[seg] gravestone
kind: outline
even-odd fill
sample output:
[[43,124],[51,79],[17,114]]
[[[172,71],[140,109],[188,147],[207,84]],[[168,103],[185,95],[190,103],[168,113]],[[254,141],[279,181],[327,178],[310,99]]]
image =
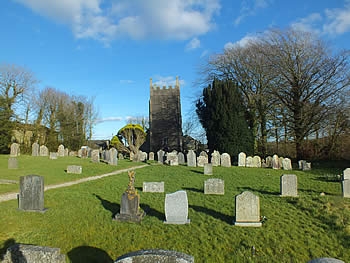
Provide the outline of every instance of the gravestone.
[[171,166],[177,166],[179,164],[178,159],[178,155],[176,151],[172,151],[172,152],[166,154],[166,164],[170,165]]
[[197,166],[196,159],[196,154],[193,150],[189,150],[187,154],[187,166],[191,167],[195,167]]
[[216,166],[220,166],[220,156],[221,158],[219,151],[214,150],[214,151],[211,155],[211,161],[212,165],[216,167]]
[[175,251],[157,249],[154,249],[150,250],[142,250],[126,254],[116,259],[115,263],[194,263],[194,257],[186,254]]
[[81,158],[88,158],[89,156],[89,147],[87,146],[82,146],[81,149]]
[[260,156],[254,156],[252,162],[253,167],[252,165],[252,167],[259,168],[261,168],[261,160]]
[[20,182],[19,205],[19,209],[26,211],[34,211],[43,212],[45,211],[44,206],[44,177],[36,175],[29,175],[25,176],[20,176]]
[[39,152],[40,156],[49,156],[49,152],[48,148],[44,145],[41,145],[39,149]]
[[77,174],[81,174],[82,172],[82,166],[76,165],[68,165],[67,168],[67,173]]
[[271,156],[267,156],[266,159],[265,164],[266,162],[266,167],[269,168],[273,167],[272,166],[272,162],[273,158]]
[[124,155],[122,153],[118,153],[118,159],[120,160],[124,160]]
[[248,191],[246,191],[236,196],[235,201],[235,220],[234,225],[248,227],[261,227],[262,225],[261,221],[260,220],[260,208],[259,197]]
[[158,163],[162,163],[163,165],[164,161],[164,157],[165,153],[163,150],[159,150],[157,153]]
[[246,156],[246,167],[253,167],[253,157],[252,156],[248,156],[247,158]]
[[342,196],[345,198],[350,198],[350,179],[344,179],[346,180],[342,180]]
[[174,193],[168,194],[166,194],[165,201],[165,216],[166,220],[163,222],[166,224],[186,224],[190,223],[190,219],[188,219],[188,202],[187,195],[186,191],[181,190]]
[[65,263],[66,261],[65,255],[60,253],[60,249],[58,248],[47,247],[30,245],[24,244],[15,244],[7,248],[6,253],[3,258],[2,263]]
[[178,161],[179,165],[184,165],[185,163],[185,157],[183,153],[181,152],[179,152],[178,155]]
[[9,157],[8,162],[8,169],[18,169],[18,161],[16,157]]
[[140,223],[145,214],[140,208],[140,197],[136,190],[134,185],[135,179],[135,171],[128,171],[129,180],[128,187],[124,193],[122,195],[120,209],[120,213],[116,214],[114,218],[114,220],[118,221],[135,222]]
[[244,152],[240,152],[238,156],[238,166],[241,167],[245,167],[246,165],[246,154]]
[[64,157],[65,155],[65,150],[64,145],[60,144],[58,147],[57,154],[58,152],[58,157]]
[[306,262],[309,263],[346,263],[343,261],[338,259],[332,258],[317,258],[319,259],[314,259],[310,261]]
[[210,163],[205,163],[204,166],[204,175],[212,175],[213,173],[213,165]]
[[57,152],[50,152],[49,158],[54,160],[58,158],[58,156]]
[[206,151],[201,151],[199,155],[199,156],[203,156],[207,158],[208,160],[208,155]]
[[99,163],[100,161],[100,155],[99,150],[95,149],[96,150],[92,150],[91,153],[91,161],[94,163]]
[[108,164],[111,165],[117,166],[118,164],[118,152],[115,148],[111,148],[110,150],[109,148],[109,160]]
[[164,193],[164,182],[143,182],[143,187],[142,191],[145,192],[160,193]]
[[342,180],[349,180],[350,178],[350,168],[346,168],[343,172]]
[[280,183],[281,195],[282,197],[286,196],[291,197],[296,197],[298,196],[297,185],[297,176],[293,174],[285,174],[280,177]]
[[216,178],[212,178],[207,180],[204,182],[204,194],[222,195],[224,195],[224,180]]
[[200,167],[204,167],[204,165],[208,163],[208,157],[203,155],[199,156],[197,158],[197,166]]
[[20,144],[16,143],[12,143],[10,149],[10,155],[11,157],[15,157],[20,156]]
[[279,163],[279,159],[278,155],[274,154],[276,155],[273,155],[272,160],[272,169],[279,169],[281,168]]
[[149,152],[149,159],[150,161],[154,161],[154,152]]
[[284,158],[283,157],[279,157],[279,161],[278,159],[279,163],[279,167],[282,168],[283,168],[283,162]]
[[292,170],[292,168],[291,159],[287,158],[284,158],[282,162],[282,166],[284,170]]
[[39,150],[40,146],[39,145],[37,142],[34,142],[32,145],[32,156],[36,156],[35,157],[39,156]]
[[64,156],[69,156],[69,150],[70,149],[66,148],[64,150]]
[[302,170],[305,171],[311,170],[311,162],[306,162],[306,160],[303,164],[303,166]]
[[231,167],[231,159],[229,154],[227,153],[223,153],[221,156],[221,166],[224,167]]

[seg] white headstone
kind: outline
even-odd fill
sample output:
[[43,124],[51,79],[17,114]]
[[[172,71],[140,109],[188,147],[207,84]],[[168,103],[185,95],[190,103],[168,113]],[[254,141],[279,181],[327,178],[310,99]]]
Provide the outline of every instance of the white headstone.
[[187,154],[187,166],[191,167],[195,167],[197,166],[196,161],[196,154],[193,150],[189,150]]
[[246,165],[246,154],[244,152],[240,152],[238,156],[238,166],[243,167],[247,166]]
[[142,191],[145,192],[160,193],[164,193],[164,182],[143,182],[143,187]]
[[247,158],[246,156],[246,167],[254,167],[253,164],[253,157],[252,156],[248,156]]
[[204,182],[204,194],[222,195],[224,195],[224,180],[217,178],[210,178]]
[[275,169],[280,169],[281,167],[279,163],[279,159],[278,155],[274,154],[276,155],[273,155],[272,160],[272,168]]
[[223,153],[221,156],[221,166],[224,167],[231,167],[231,159],[229,154],[227,153]]
[[220,159],[221,157],[219,152],[215,150],[214,151],[211,155],[211,162],[213,166],[220,166]]
[[297,183],[297,176],[293,174],[285,174],[280,177],[280,184],[281,192],[281,196],[285,196],[296,197],[298,196]]
[[166,194],[165,201],[165,213],[166,221],[163,223],[170,224],[187,224],[191,222],[188,218],[188,202],[187,195],[186,191],[181,190],[174,193],[168,194]]
[[199,156],[197,158],[197,166],[200,167],[204,167],[204,165],[208,163],[208,157],[203,155]]
[[284,170],[292,170],[292,168],[291,159],[287,158],[284,158],[282,162],[282,166]]
[[253,227],[260,227],[262,224],[260,220],[260,208],[259,197],[248,191],[246,191],[241,194],[236,196],[235,201],[235,220],[234,224],[238,226]]

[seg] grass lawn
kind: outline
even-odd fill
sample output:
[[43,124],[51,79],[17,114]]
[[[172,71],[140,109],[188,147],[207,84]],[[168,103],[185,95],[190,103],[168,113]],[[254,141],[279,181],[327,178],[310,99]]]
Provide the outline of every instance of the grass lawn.
[[[18,211],[17,200],[0,203],[0,254],[13,242],[61,248],[61,253],[67,254],[67,262],[111,262],[123,254],[142,249],[161,249],[174,250],[194,256],[196,262],[306,262],[311,259],[322,257],[334,257],[347,262],[350,258],[350,199],[341,198],[341,185],[336,176],[341,173],[340,169],[316,169],[307,172],[235,167],[213,167],[214,176],[203,176],[203,168],[180,166],[149,165],[148,167],[136,170],[136,186],[141,197],[141,206],[147,213],[141,224],[116,222],[111,219],[120,210],[120,199],[128,184],[128,175],[124,173],[68,187],[45,191],[45,207],[49,209],[44,214]],[[120,161],[118,166],[113,167],[103,164],[94,164],[80,158],[68,157],[52,160],[39,157],[23,156],[19,157],[19,170],[7,170],[7,156],[0,156],[0,179],[18,179],[19,175],[36,174],[45,176],[45,185],[68,181],[72,178],[85,177],[110,172],[117,169],[122,169],[135,164],[126,160]],[[144,181],[164,181],[166,194],[180,190],[186,190],[188,196],[190,225],[165,225],[164,205],[165,193],[142,193],[142,185]],[[234,197],[246,190],[250,191],[260,197],[260,214],[268,218],[261,228],[246,228],[234,226]],[[280,197],[280,176],[284,173],[292,173],[298,176],[298,198]],[[204,181],[209,178],[222,178],[225,182],[225,196],[203,195]],[[69,164],[83,165],[83,175],[67,175],[64,171]],[[0,185],[0,192],[17,191],[17,185]],[[322,191],[326,196],[319,196]],[[251,247],[255,248],[254,254]]]

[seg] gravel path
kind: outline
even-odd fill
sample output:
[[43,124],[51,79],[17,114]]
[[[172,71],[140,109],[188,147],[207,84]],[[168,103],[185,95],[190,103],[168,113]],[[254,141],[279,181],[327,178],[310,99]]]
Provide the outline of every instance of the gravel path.
[[[51,189],[59,188],[73,185],[85,182],[99,179],[113,175],[114,175],[126,172],[132,170],[143,168],[148,166],[150,166],[146,164],[146,165],[137,166],[130,168],[120,170],[105,174],[86,178],[79,179],[75,181],[68,182],[54,185],[49,185],[44,187],[44,191]],[[16,199],[18,194],[17,192],[13,193],[8,193],[0,195],[0,202]]]

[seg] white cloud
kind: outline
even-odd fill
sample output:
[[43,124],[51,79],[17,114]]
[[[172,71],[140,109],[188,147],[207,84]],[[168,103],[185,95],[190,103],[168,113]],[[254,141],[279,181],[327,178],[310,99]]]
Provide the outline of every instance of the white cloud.
[[[166,86],[172,86],[174,87],[176,83],[176,77],[172,76],[163,76],[157,75],[152,78],[152,82],[153,86],[161,87]],[[179,77],[179,81],[180,87],[185,85],[185,81]]]
[[185,50],[188,51],[196,49],[200,47],[201,43],[199,39],[195,37],[195,38],[192,39],[186,46]]
[[350,1],[346,1],[346,3],[344,7],[343,8],[327,9],[326,8],[325,13],[327,20],[326,24],[323,27],[323,31],[326,33],[333,35],[339,35],[344,33],[350,31]]
[[30,8],[35,12],[41,15],[70,26],[76,38],[92,38],[107,43],[118,37],[129,37],[133,39],[155,38],[158,39],[177,39],[184,40],[204,34],[210,31],[215,25],[213,19],[215,15],[219,13],[220,9],[219,0],[174,0],[170,1],[156,0],[132,0],[134,1],[125,0],[115,1],[91,0],[14,0]]
[[228,49],[232,48],[236,46],[244,47],[245,46],[249,43],[254,41],[258,38],[253,35],[247,35],[238,41],[233,43],[231,42],[229,42],[224,45],[224,49]]
[[322,22],[322,16],[318,13],[313,13],[304,18],[299,19],[291,24],[291,27],[297,30],[305,31],[309,32],[320,33],[320,30],[317,29],[318,24],[321,22]]
[[112,122],[119,122],[124,120],[124,118],[122,117],[107,117],[103,118],[97,119],[95,123],[98,124],[96,123]]
[[261,9],[267,8],[273,1],[274,0],[245,0],[241,2],[241,5],[240,14],[234,21],[234,25],[238,26],[244,19],[250,16],[255,16],[257,12]]

